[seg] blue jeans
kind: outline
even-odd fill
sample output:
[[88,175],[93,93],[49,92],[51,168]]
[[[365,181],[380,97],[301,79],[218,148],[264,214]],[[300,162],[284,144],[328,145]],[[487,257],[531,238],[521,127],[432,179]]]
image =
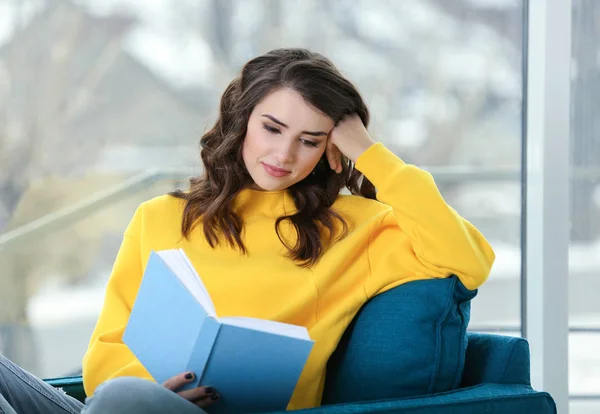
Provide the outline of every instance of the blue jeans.
[[205,411],[171,391],[153,382],[139,378],[127,377],[117,378],[107,381],[99,386],[93,396],[87,398],[85,405],[77,400],[54,388],[16,365],[0,354],[0,414],[136,414],[140,413],[151,414],[175,413],[180,414],[203,414]]

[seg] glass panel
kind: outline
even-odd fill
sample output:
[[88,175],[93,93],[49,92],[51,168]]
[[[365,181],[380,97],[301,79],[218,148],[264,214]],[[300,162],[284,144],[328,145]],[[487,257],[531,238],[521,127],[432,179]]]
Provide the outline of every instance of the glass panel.
[[[490,279],[473,303],[471,327],[509,326],[518,332],[520,324],[520,214],[522,2],[492,2],[481,0],[456,3],[444,0],[358,1],[317,0],[171,1],[120,0],[49,2],[41,0],[6,0],[0,3],[0,151],[0,233],[12,243],[0,256],[1,351],[40,377],[59,376],[77,371],[102,300],[103,289],[125,226],[139,202],[174,188],[174,180],[199,172],[197,141],[215,115],[221,92],[246,60],[275,47],[290,45],[308,47],[329,56],[355,83],[369,102],[373,117],[371,132],[406,161],[431,170],[448,202],[483,231],[497,251],[498,258]],[[116,194],[96,210],[80,210],[80,215],[25,235],[11,232],[109,190]],[[162,183],[136,176],[151,169],[174,168]],[[131,190],[119,190],[126,182],[132,184]]]
[[600,414],[600,398],[599,400],[581,401],[570,401],[569,406],[569,414]]
[[571,119],[572,123],[571,150],[573,172],[571,178],[571,229],[569,286],[570,308],[570,326],[575,327],[596,328],[598,333],[572,335],[570,342],[570,390],[571,394],[600,394],[600,356],[597,351],[600,345],[600,302],[597,294],[600,290],[600,119],[598,115],[600,111],[600,2],[593,0],[573,0],[573,47]]
[[502,329],[490,329],[486,330],[478,330],[478,333],[479,332],[496,335],[513,336],[521,336],[521,332],[516,330]]
[[569,387],[571,395],[596,395],[600,398],[600,359],[597,352],[600,348],[600,336],[599,332],[589,333],[576,332],[569,335]]
[[[471,168],[473,173],[469,176],[483,178],[469,180],[464,176],[441,187],[444,196],[458,211],[477,225],[493,244],[497,257],[489,279],[472,302],[470,330],[508,330],[518,332],[520,328],[521,292],[520,288],[521,264],[520,238],[521,190],[520,172],[521,158],[522,50],[522,1],[494,2],[480,0],[460,3],[439,1],[433,2],[452,15],[460,16],[464,43],[448,41],[448,52],[458,60],[467,59],[468,71],[463,73],[465,85],[471,92],[459,107],[464,111],[471,112],[470,119],[457,117],[455,125],[447,130],[451,141],[460,140],[464,145],[456,144],[460,154],[448,156],[448,169]],[[442,27],[435,30],[441,36],[446,36]],[[472,112],[468,108],[470,104],[479,107]]]

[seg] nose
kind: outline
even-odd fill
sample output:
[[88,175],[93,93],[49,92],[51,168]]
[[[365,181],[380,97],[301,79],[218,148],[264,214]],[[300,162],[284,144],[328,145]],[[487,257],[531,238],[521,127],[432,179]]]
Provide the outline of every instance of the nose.
[[276,149],[274,155],[281,167],[288,166],[293,163],[295,156],[295,151],[294,147],[293,142],[287,142],[287,140],[283,140],[280,144]]

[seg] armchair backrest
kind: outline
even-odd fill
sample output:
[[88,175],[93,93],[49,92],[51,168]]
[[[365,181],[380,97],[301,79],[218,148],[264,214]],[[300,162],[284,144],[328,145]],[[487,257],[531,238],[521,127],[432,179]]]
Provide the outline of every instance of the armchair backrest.
[[375,297],[365,304],[349,326],[329,361],[322,404],[326,404],[406,397],[450,390],[459,387],[463,372],[467,343],[466,329],[470,318],[470,301],[478,292],[467,290],[457,277],[453,276],[449,278],[412,281],[394,288]]

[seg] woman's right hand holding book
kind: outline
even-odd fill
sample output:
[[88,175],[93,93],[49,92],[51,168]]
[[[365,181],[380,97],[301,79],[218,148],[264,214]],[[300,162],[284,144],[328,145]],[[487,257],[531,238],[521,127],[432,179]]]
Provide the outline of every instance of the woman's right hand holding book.
[[165,381],[162,386],[176,393],[187,400],[202,408],[206,407],[211,404],[219,400],[219,395],[215,389],[211,387],[200,386],[195,388],[179,391],[184,385],[194,380],[194,374],[190,372],[185,373],[173,377]]

